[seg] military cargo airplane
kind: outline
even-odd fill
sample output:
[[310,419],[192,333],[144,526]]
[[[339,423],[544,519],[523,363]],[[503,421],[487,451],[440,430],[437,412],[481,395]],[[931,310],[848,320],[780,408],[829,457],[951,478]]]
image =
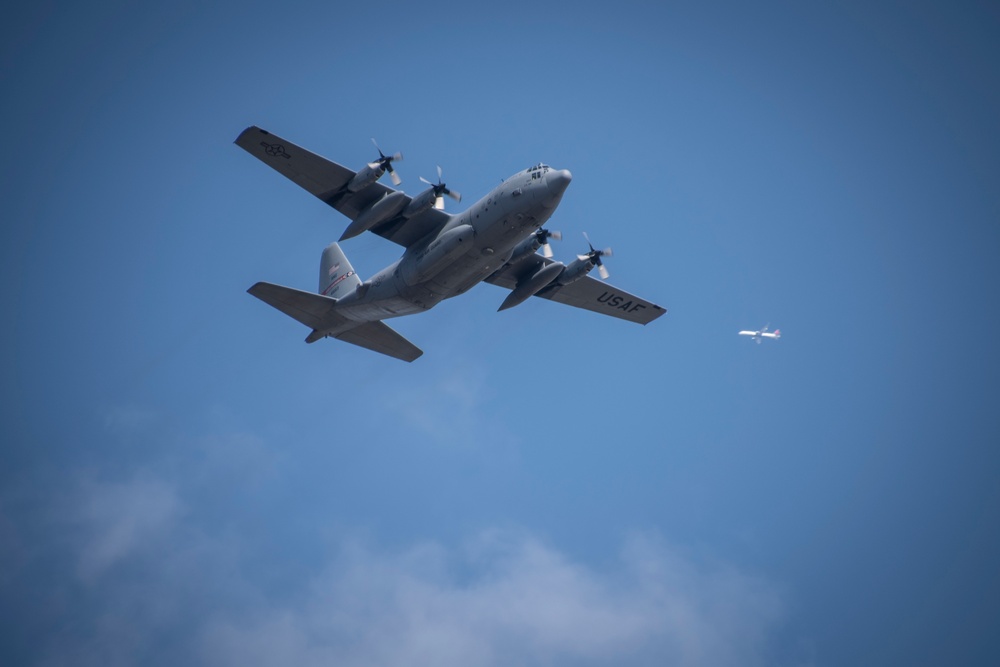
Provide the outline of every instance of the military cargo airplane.
[[779,339],[781,335],[779,329],[776,329],[773,333],[768,331],[769,326],[765,326],[763,329],[756,331],[745,330],[739,331],[739,335],[744,336],[749,336],[759,344],[763,338]]
[[559,236],[541,227],[554,212],[572,178],[571,173],[539,163],[508,178],[461,214],[444,212],[443,195],[460,202],[461,196],[443,184],[439,167],[437,184],[420,179],[431,186],[413,198],[378,181],[387,171],[399,185],[392,163],[403,158],[399,153],[387,156],[378,148],[379,157],[356,172],[317,155],[253,125],[239,135],[235,143],[350,219],[340,242],[370,231],[405,248],[399,260],[362,282],[338,243],[331,243],[321,254],[318,294],[260,281],[247,292],[311,328],[307,343],[331,337],[409,362],[421,356],[422,351],[382,321],[391,318],[426,311],[445,299],[460,295],[483,281],[511,290],[498,310],[510,308],[536,296],[645,325],[666,313],[664,308],[586,275],[596,266],[603,278],[607,275],[602,259],[612,251],[595,249],[587,238],[589,251],[567,264],[547,258],[548,240]]

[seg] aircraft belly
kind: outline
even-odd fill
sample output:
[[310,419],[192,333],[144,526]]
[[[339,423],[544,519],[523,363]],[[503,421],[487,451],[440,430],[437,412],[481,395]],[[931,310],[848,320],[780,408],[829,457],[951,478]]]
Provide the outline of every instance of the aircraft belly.
[[481,249],[464,255],[426,284],[427,289],[439,295],[443,298],[449,298],[465,292],[503,265],[509,252],[509,248],[500,253],[495,251],[484,253]]
[[400,296],[379,301],[375,305],[379,307],[382,311],[388,313],[390,317],[414,314],[420,312],[426,309]]
[[491,220],[476,225],[477,243],[478,248],[491,248],[497,252],[511,248],[524,237],[527,232],[538,227],[539,223],[531,212],[517,212],[507,215],[501,215]]
[[343,306],[341,311],[344,316],[357,321],[374,321],[422,312],[428,308],[400,296],[399,296]]

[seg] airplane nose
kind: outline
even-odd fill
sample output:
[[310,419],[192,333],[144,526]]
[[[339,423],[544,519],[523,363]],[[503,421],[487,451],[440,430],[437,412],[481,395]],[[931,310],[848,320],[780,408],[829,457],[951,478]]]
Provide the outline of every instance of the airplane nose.
[[552,170],[547,176],[547,184],[551,193],[557,196],[562,194],[568,186],[572,179],[571,171],[563,169],[564,170]]

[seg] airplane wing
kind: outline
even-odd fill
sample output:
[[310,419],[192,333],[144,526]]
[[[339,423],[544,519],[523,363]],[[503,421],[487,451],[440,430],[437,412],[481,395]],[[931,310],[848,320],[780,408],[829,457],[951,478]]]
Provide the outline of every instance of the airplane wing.
[[348,319],[335,311],[336,300],[326,296],[270,283],[258,282],[249,289],[249,293],[314,330],[305,341],[311,343],[321,339],[327,334],[337,339],[406,361],[411,362],[423,354],[421,350],[381,321],[361,323]]
[[[370,205],[394,190],[377,181],[355,193],[348,192],[345,187],[357,173],[350,169],[326,159],[256,126],[250,126],[235,139],[236,144],[301,187],[354,221]],[[404,247],[408,247],[431,232],[441,228],[450,219],[450,215],[442,210],[432,208],[408,220],[395,216],[372,227],[370,231]],[[411,198],[405,195],[407,205]]]
[[[666,309],[592,277],[588,275],[576,281],[564,286],[553,285],[542,289],[535,296],[629,321],[645,325],[666,313]],[[510,265],[506,265],[487,278],[486,282],[513,290],[521,278],[535,273],[544,265],[551,264],[553,260],[536,255]]]

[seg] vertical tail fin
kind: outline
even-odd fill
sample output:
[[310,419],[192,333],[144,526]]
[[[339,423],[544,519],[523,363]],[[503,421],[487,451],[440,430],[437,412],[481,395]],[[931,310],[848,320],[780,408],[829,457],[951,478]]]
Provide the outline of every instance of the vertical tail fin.
[[319,280],[319,293],[332,298],[339,299],[354,291],[362,281],[357,275],[352,266],[337,243],[332,243],[322,252]]

